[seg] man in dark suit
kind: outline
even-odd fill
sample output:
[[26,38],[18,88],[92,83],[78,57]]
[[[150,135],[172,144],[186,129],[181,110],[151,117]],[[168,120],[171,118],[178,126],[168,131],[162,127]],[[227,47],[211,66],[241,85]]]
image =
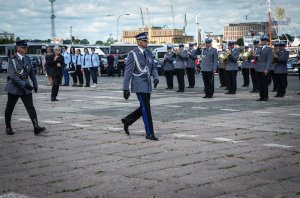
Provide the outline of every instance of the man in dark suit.
[[[37,116],[35,108],[33,105],[32,94],[32,89],[36,92],[38,91],[38,87],[36,78],[30,58],[26,56],[27,50],[27,40],[21,40],[16,42],[16,49],[17,53],[9,59],[8,72],[8,80],[5,89],[8,93],[8,99],[5,111],[6,135],[14,135],[11,125],[11,119],[14,107],[20,97],[27,111],[32,122],[34,127],[34,131],[35,135],[37,135],[45,131],[45,127],[40,127],[38,124]],[[28,76],[32,80],[33,86],[30,83]]]
[[152,90],[151,80],[151,76],[153,76],[154,89],[158,85],[159,81],[158,71],[154,63],[153,55],[151,51],[147,49],[148,41],[148,32],[144,32],[136,35],[138,46],[130,52],[129,52],[124,74],[123,89],[124,98],[127,100],[130,96],[129,85],[131,80],[131,91],[137,95],[140,105],[141,106],[121,120],[124,125],[124,130],[129,136],[129,127],[142,116],[144,122],[146,133],[146,139],[157,141],[158,139],[154,134],[150,103],[151,94]]
[[58,101],[57,97],[59,89],[59,85],[62,80],[62,69],[65,63],[64,62],[64,58],[60,53],[60,48],[59,46],[55,46],[54,49],[54,53],[55,54],[51,55],[50,61],[51,60],[50,66],[52,69],[51,68],[52,75],[52,79],[53,83],[52,84],[52,88],[51,101]]

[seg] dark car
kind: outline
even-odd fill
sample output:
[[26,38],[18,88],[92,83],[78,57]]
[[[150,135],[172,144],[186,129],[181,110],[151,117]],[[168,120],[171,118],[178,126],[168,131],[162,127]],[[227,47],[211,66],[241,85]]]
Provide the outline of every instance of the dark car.
[[159,76],[164,75],[164,70],[163,66],[162,61],[158,60],[159,59],[154,59],[154,63],[158,71],[158,74],[161,75]]
[[10,57],[6,56],[1,56],[0,59],[0,73],[4,71],[7,72],[8,64],[8,58]]
[[299,61],[297,58],[290,58],[288,61],[287,65],[287,69],[288,73],[293,74],[297,74],[299,71],[300,62]]

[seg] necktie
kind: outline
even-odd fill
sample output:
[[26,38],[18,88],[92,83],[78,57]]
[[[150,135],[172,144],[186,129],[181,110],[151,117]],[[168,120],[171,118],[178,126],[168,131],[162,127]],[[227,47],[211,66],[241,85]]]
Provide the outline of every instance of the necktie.
[[84,55],[84,60],[83,65],[85,65],[85,56],[87,55]]
[[144,49],[143,53],[145,60],[146,58],[146,53]]

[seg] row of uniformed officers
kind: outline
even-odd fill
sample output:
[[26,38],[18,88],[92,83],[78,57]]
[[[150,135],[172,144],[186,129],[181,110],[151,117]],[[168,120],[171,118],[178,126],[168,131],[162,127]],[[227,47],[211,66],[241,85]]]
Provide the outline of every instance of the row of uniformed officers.
[[237,83],[236,79],[239,68],[238,65],[238,61],[242,60],[242,71],[244,82],[242,87],[249,87],[250,81],[250,75],[253,86],[251,93],[255,93],[259,92],[260,96],[259,101],[268,101],[268,86],[271,76],[273,79],[274,91],[277,91],[276,97],[282,97],[285,95],[287,84],[287,63],[289,55],[285,48],[285,43],[281,42],[274,44],[274,49],[270,48],[268,44],[269,40],[268,36],[262,36],[260,46],[258,41],[253,41],[253,50],[246,46],[242,57],[240,57],[240,49],[234,47],[235,42],[229,41],[227,50],[218,54],[217,49],[212,47],[212,39],[210,38],[205,39],[205,47],[199,50],[194,49],[194,44],[189,44],[189,49],[185,50],[183,44],[179,44],[179,50],[173,51],[172,46],[167,46],[167,52],[164,57],[163,64],[167,85],[167,89],[173,89],[173,74],[176,73],[178,84],[178,88],[177,92],[184,92],[185,87],[184,78],[185,73],[187,74],[189,85],[187,88],[194,88],[195,84],[195,76],[196,60],[200,57],[202,77],[203,79],[205,90],[205,96],[202,98],[212,98],[214,93],[214,75],[218,69],[221,87],[225,87],[225,89],[229,91],[225,94],[235,94],[237,90]]

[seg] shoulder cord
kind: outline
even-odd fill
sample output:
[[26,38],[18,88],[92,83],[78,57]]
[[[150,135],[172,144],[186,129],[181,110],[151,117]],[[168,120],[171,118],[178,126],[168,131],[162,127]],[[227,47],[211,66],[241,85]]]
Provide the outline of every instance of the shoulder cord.
[[133,75],[137,77],[142,76],[142,75],[147,74],[149,80],[150,78],[149,66],[148,68],[147,64],[144,69],[142,69],[139,63],[137,56],[135,52],[131,51],[130,53],[132,53],[134,57],[135,63],[136,61],[136,66],[139,72],[139,74],[137,74],[133,73]]
[[14,59],[12,59],[15,70],[18,75],[23,75],[24,69],[22,69],[19,73],[16,68],[16,64]]

